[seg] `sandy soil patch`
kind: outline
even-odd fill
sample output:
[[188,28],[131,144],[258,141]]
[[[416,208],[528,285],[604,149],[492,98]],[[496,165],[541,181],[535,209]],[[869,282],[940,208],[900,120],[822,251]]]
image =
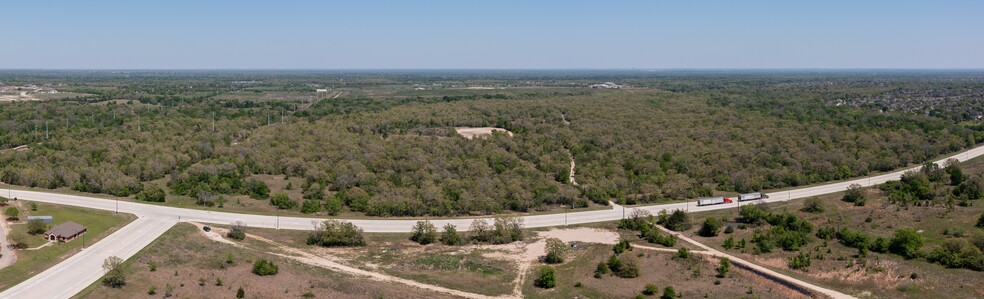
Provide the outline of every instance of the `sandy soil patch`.
[[504,132],[511,137],[513,136],[513,133],[505,129],[492,127],[455,127],[456,132],[461,135],[467,139],[482,138],[489,136],[491,136],[493,131],[499,131]]
[[572,242],[576,241],[581,242],[596,243],[613,245],[618,242],[619,238],[618,234],[612,231],[593,228],[574,228],[570,229],[556,229],[537,233],[544,238],[556,238],[566,242]]

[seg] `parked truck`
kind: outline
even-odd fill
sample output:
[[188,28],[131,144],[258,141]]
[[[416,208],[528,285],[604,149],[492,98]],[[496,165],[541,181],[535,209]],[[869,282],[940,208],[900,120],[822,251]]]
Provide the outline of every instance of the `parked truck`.
[[754,193],[741,194],[739,195],[738,200],[739,202],[746,201],[765,199],[769,198],[768,195],[758,192]]
[[698,206],[715,205],[719,204],[732,203],[732,199],[724,197],[715,197],[713,198],[699,199],[697,203]]

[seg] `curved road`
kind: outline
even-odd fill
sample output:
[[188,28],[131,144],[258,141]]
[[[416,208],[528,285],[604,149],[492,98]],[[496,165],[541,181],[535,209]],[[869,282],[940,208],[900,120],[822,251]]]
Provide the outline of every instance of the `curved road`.
[[[139,219],[82,252],[20,284],[0,293],[0,298],[67,298],[99,279],[102,275],[101,263],[106,258],[113,255],[127,259],[162,234],[175,223],[185,221],[225,224],[241,221],[252,227],[310,230],[323,219],[295,217],[282,217],[219,212],[151,205],[133,202],[119,201],[119,212],[136,214]],[[693,212],[735,208],[738,203],[698,207],[692,202],[649,206],[629,207],[616,206],[612,209],[543,215],[523,216],[526,227],[534,228],[609,221],[621,219],[636,210],[644,210],[654,214],[664,210],[684,209]],[[746,202],[750,203],[786,201],[842,191],[852,184],[869,186],[899,179],[904,172],[920,168],[915,167],[875,176],[791,190],[768,193],[769,199]],[[115,200],[33,191],[13,190],[11,196],[28,200],[113,211],[117,204]],[[338,219],[351,222],[367,232],[409,232],[417,220],[355,219]],[[449,223],[465,231],[475,219],[490,221],[491,218],[431,219],[438,228]],[[935,161],[938,165],[951,158],[965,161],[984,154],[984,145]],[[57,289],[42,285],[58,285]]]

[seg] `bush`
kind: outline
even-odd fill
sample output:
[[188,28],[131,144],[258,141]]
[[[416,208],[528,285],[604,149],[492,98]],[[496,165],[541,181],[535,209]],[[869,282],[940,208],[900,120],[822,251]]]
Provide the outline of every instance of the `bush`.
[[539,274],[535,282],[535,286],[542,288],[552,288],[556,286],[556,277],[554,268],[549,266],[545,266],[539,269]]
[[544,258],[544,262],[548,264],[556,264],[564,262],[564,256],[568,248],[566,244],[560,240],[555,238],[551,238],[546,240],[546,248],[547,252]]
[[318,200],[307,199],[305,200],[304,200],[301,206],[301,213],[307,214],[319,212],[321,211],[321,205]]
[[984,214],[982,214],[978,219],[975,227],[984,228]]
[[949,268],[965,268],[977,271],[984,271],[984,253],[977,247],[966,240],[967,239],[949,239],[945,241],[941,247],[935,249],[927,255],[927,260],[931,262],[938,263]]
[[27,222],[27,233],[32,235],[36,235],[41,234],[47,231],[48,226],[43,220],[37,219],[32,219]]
[[342,199],[341,199],[336,196],[332,196],[327,198],[323,206],[323,210],[329,215],[337,215],[342,209],[344,203]]
[[276,194],[271,197],[270,201],[271,205],[275,206],[279,209],[291,209],[297,206],[297,202],[289,198],[286,193],[281,193]]
[[731,261],[727,258],[721,258],[719,267],[716,270],[718,274],[717,277],[722,278],[726,277],[729,271],[731,266]]
[[710,217],[705,219],[698,233],[700,236],[707,237],[713,237],[717,236],[720,229],[723,224],[722,220],[714,217]]
[[686,247],[682,247],[680,248],[679,248],[677,253],[675,256],[675,258],[686,259],[690,257],[690,254],[689,249],[685,248]]
[[350,246],[365,246],[362,230],[350,222],[342,222],[335,220],[325,220],[313,231],[309,235],[307,241],[307,245],[317,245],[327,247]]
[[19,210],[15,207],[9,207],[4,211],[4,215],[9,219],[19,219]]
[[864,202],[865,196],[864,191],[861,185],[857,184],[851,184],[847,189],[842,199],[843,201],[852,203],[856,203],[860,201]]
[[724,250],[729,250],[735,247],[734,239],[732,236],[728,236],[730,237],[726,238],[722,245],[722,248],[726,249]]
[[618,242],[613,246],[613,251],[615,255],[619,255],[627,250],[631,250],[631,244],[626,240],[622,240]]
[[126,283],[126,278],[124,262],[122,259],[116,256],[109,256],[104,262],[102,266],[106,273],[102,280],[103,284],[112,288],[122,288]]
[[657,294],[659,292],[659,288],[654,284],[646,284],[643,291],[642,290],[642,294],[650,296]]
[[255,274],[259,276],[265,276],[274,275],[278,274],[279,270],[278,266],[269,261],[262,259],[258,259],[254,264],[252,271]]
[[725,234],[732,234],[734,231],[734,227],[730,225],[726,227],[724,231]]
[[672,286],[668,286],[664,288],[663,293],[660,298],[663,299],[673,299],[677,296],[673,287]]
[[808,268],[811,264],[811,259],[809,255],[800,252],[798,255],[790,257],[788,261],[788,265],[791,269],[795,269],[800,270]]
[[243,288],[241,287],[239,287],[236,293],[236,298],[237,298],[241,299],[245,297],[245,293]]
[[675,210],[659,223],[667,228],[674,231],[684,231],[689,229],[693,226],[690,221],[690,217],[685,211],[681,210]]
[[911,259],[919,256],[919,251],[923,244],[923,241],[921,235],[913,229],[898,229],[895,233],[889,244],[889,251],[895,254],[901,255],[907,259]]
[[429,221],[418,221],[412,228],[410,237],[409,238],[410,240],[422,245],[430,244],[436,241],[437,237],[436,227]]
[[164,190],[160,187],[154,184],[145,184],[142,191],[135,196],[136,200],[151,202],[165,202],[166,194]]
[[639,274],[638,263],[635,257],[632,255],[625,254],[627,255],[616,256],[616,255],[611,256],[609,260],[607,265],[612,273],[619,277],[624,278],[631,278],[638,277]]
[[443,231],[441,235],[440,240],[444,245],[455,246],[463,244],[463,240],[457,232],[456,227],[452,224],[448,223],[443,227]]
[[603,262],[599,262],[596,267],[596,269],[594,273],[594,277],[596,278],[600,278],[604,275],[610,273],[610,270],[609,265]]
[[817,214],[822,213],[825,209],[823,206],[822,200],[818,197],[814,196],[809,198],[805,200],[804,206],[801,211],[809,213]]
[[490,226],[485,220],[479,219],[474,220],[470,228],[472,232],[472,239],[477,242],[482,242],[496,244],[504,244],[523,240],[523,222],[522,218],[512,217],[499,217],[494,219],[494,223]]
[[237,222],[233,224],[227,234],[227,237],[237,240],[244,240],[246,236],[246,225],[242,222],[237,221]]

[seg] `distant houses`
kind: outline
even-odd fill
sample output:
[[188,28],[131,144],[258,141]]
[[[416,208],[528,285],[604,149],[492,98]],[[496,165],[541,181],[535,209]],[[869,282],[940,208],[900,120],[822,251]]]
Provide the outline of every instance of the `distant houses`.
[[622,87],[622,86],[612,82],[603,82],[605,83],[593,84],[588,87],[592,88],[611,89],[617,89]]
[[83,234],[88,230],[85,227],[77,223],[69,221],[56,226],[44,233],[46,239],[50,241],[54,241],[65,242],[70,241]]

